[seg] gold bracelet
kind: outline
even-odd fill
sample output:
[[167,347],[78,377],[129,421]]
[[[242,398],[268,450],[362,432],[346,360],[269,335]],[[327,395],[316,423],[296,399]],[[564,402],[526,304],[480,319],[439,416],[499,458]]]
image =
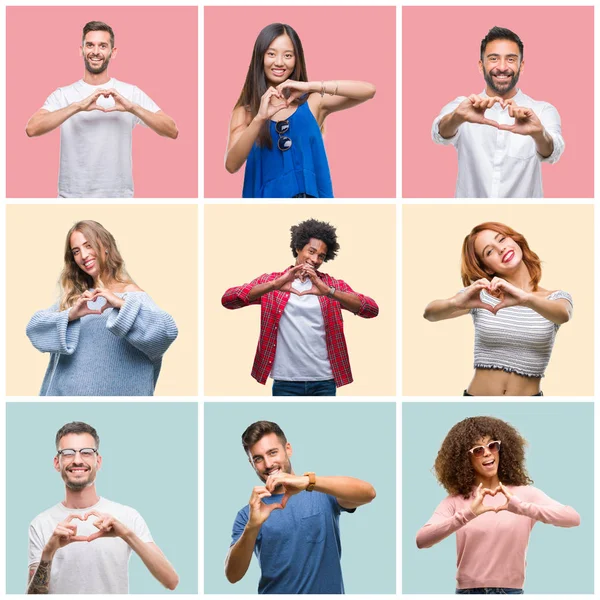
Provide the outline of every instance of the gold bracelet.
[[321,83],[321,89],[320,93],[321,97],[323,97],[325,93],[325,83],[323,80]]
[[339,84],[339,83],[336,79],[336,85],[335,90],[334,92],[329,94],[329,95],[333,96],[337,95]]

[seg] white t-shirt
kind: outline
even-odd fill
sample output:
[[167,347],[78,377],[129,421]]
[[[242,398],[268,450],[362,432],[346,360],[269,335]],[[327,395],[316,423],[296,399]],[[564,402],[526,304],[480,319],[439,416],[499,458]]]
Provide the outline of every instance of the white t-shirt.
[[[73,542],[57,551],[52,560],[49,593],[87,593],[91,594],[128,593],[128,563],[132,550],[126,542],[117,537],[98,538],[91,542]],[[111,515],[128,527],[144,542],[152,542],[153,540],[145,521],[137,511],[130,507],[101,498],[96,505],[83,509],[69,509],[60,503],[38,515],[31,523],[29,530],[29,567],[40,562],[42,551],[57,525],[71,514],[84,514],[92,510]],[[89,535],[99,530],[92,525],[96,518],[92,516],[86,521],[72,520],[71,524],[77,525],[77,535]]]
[[[291,293],[279,322],[275,360],[271,372],[271,377],[276,380],[289,381],[323,381],[334,379],[327,351],[324,321],[318,296],[311,294],[301,296]],[[291,285],[300,292],[312,288],[312,282],[308,279],[303,283],[297,278]]]
[[[144,125],[143,121],[128,112],[114,112],[106,113],[98,110],[80,112],[67,119],[61,126],[60,159],[58,190],[59,197],[76,198],[133,197],[132,158],[132,131],[136,124]],[[59,88],[48,97],[42,108],[52,112],[89,97],[95,90],[114,88],[126,99],[152,112],[157,112],[161,109],[142,91],[134,85],[123,83],[113,78],[108,82],[99,86],[90,85],[81,80],[69,86]],[[103,98],[97,104],[107,107],[114,104],[114,98]]]

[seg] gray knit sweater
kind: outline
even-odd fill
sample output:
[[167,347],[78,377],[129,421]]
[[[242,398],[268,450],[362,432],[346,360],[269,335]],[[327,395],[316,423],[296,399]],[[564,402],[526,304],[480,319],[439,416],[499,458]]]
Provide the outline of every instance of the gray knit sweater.
[[172,317],[157,307],[145,292],[125,292],[117,295],[126,300],[121,309],[109,308],[100,315],[87,315],[70,323],[68,319],[69,310],[59,311],[57,304],[49,309],[35,312],[25,332],[36,349],[52,353],[40,392],[40,396],[152,396],[160,372],[163,355],[178,335],[177,327]]

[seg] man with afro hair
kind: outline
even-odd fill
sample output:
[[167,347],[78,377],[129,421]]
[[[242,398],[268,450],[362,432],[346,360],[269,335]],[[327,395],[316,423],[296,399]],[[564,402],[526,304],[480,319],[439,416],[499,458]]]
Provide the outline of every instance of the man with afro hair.
[[322,264],[335,258],[339,249],[336,230],[331,224],[313,219],[309,219],[291,227],[291,249],[296,263],[283,271],[261,275],[249,283],[228,289],[223,296],[222,303],[225,308],[236,309],[251,305],[261,305],[261,324],[259,342],[251,374],[260,384],[265,384],[269,375],[274,379],[273,396],[335,396],[336,388],[353,382],[343,327],[342,308],[364,318],[372,318],[378,315],[378,306],[371,298],[353,291],[348,284],[319,271]]

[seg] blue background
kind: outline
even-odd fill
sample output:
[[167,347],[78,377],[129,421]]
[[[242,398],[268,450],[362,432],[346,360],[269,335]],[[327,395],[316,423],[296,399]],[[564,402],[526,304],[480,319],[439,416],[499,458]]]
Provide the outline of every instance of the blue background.
[[[197,593],[198,584],[198,496],[198,416],[196,403],[121,402],[83,403],[7,403],[6,414],[7,443],[6,518],[7,593],[25,593],[28,573],[28,526],[36,515],[65,499],[65,487],[60,474],[54,470],[53,459],[56,453],[54,442],[56,433],[66,422],[83,421],[95,427],[100,438],[100,452],[103,462],[95,480],[98,495],[135,508],[145,520],[155,541],[179,574],[180,582],[174,593]],[[129,565],[129,593],[163,594],[168,591],[149,572],[133,551]]]
[[581,526],[574,528],[563,528],[537,523],[533,529],[528,548],[525,593],[593,593],[594,553],[594,456],[593,403],[516,402],[504,403],[495,402],[484,405],[480,403],[404,403],[402,415],[403,438],[402,443],[403,494],[402,499],[402,557],[403,593],[454,593],[456,572],[456,539],[454,534],[431,548],[418,550],[415,541],[417,531],[428,521],[436,507],[447,494],[434,477],[432,468],[442,442],[453,425],[470,416],[491,416],[505,420],[515,427],[529,443],[526,455],[526,465],[534,486],[558,502],[573,507],[581,516]]

